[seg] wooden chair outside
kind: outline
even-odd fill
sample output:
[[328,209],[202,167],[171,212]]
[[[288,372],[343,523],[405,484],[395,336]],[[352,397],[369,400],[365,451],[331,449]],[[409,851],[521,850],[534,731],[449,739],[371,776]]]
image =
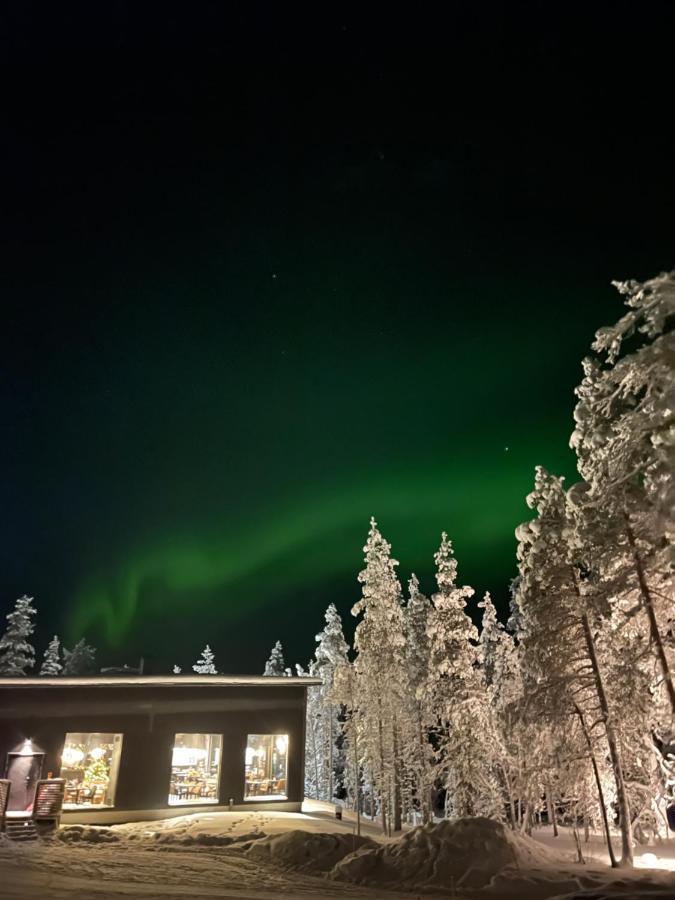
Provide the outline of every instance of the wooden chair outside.
[[37,782],[32,817],[36,824],[42,831],[58,829],[60,823],[66,787],[65,779],[59,778],[55,779],[42,779]]
[[0,832],[4,831],[6,817],[6,813],[8,805],[11,786],[11,782],[7,779],[0,779]]

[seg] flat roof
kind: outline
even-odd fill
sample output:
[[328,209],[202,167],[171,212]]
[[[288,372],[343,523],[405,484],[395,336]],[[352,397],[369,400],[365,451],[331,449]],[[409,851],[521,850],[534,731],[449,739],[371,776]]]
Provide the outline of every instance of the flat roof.
[[306,687],[322,685],[321,679],[308,677],[286,676],[246,676],[200,675],[185,675],[133,676],[128,675],[106,676],[31,677],[7,678],[0,676],[0,690],[4,687],[18,688],[47,687],[91,687],[95,688],[128,686],[185,687],[201,686],[210,687]]

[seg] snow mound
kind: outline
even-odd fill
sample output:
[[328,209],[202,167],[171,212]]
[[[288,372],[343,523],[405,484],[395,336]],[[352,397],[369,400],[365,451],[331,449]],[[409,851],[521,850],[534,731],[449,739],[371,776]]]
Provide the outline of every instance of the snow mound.
[[75,825],[63,827],[56,832],[56,838],[61,841],[67,843],[79,842],[96,843],[109,843],[119,841],[119,836],[109,828]]
[[189,833],[177,833],[168,831],[164,833],[158,832],[154,834],[155,842],[161,844],[173,844],[185,846],[226,846],[251,842],[265,838],[265,833],[260,831],[251,832],[239,835],[227,835],[218,833],[200,832],[195,834]]
[[485,888],[498,873],[557,867],[565,864],[564,859],[530,838],[515,833],[502,824],[487,818],[478,817],[427,825],[416,828],[391,844],[361,849],[335,864],[331,877],[337,880],[419,890],[427,888],[444,890]]
[[343,833],[309,832],[302,830],[293,830],[288,832],[272,835],[254,844],[246,850],[246,855],[256,861],[265,862],[307,873],[326,873],[347,856],[359,850],[374,850],[378,845],[370,838]]

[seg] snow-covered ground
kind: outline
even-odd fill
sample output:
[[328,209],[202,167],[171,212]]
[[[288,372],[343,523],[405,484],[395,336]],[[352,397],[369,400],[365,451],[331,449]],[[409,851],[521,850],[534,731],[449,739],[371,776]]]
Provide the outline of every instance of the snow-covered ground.
[[[468,820],[412,831],[397,840],[380,840],[376,824],[364,823],[360,843],[353,835],[353,817],[336,820],[330,806],[311,803],[304,813],[198,813],[150,823],[136,823],[109,828],[67,827],[54,839],[27,846],[0,841],[0,897],[12,900],[42,897],[46,900],[108,900],[218,897],[239,900],[296,900],[301,897],[388,900],[424,896],[542,900],[557,898],[675,898],[675,873],[664,871],[613,872],[607,868],[601,841],[596,837],[583,846],[588,865],[574,863],[574,845],[569,833],[554,839],[547,829],[538,833],[534,841],[505,831],[486,820]],[[638,864],[645,865],[644,853],[654,853],[659,864],[675,866],[675,841],[636,853]]]

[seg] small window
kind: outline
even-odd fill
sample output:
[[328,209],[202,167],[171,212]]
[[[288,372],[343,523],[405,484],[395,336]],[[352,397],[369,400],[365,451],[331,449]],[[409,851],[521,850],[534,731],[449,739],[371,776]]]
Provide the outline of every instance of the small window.
[[248,735],[245,757],[245,800],[263,799],[287,799],[287,779],[288,735],[279,733],[278,735]]
[[61,775],[66,783],[63,808],[100,807],[114,807],[116,786],[123,738],[122,734],[108,733],[67,733],[65,740],[61,763]]
[[170,805],[217,803],[219,795],[218,785],[221,759],[222,736],[215,734],[176,734],[172,754],[171,776],[168,801]]

